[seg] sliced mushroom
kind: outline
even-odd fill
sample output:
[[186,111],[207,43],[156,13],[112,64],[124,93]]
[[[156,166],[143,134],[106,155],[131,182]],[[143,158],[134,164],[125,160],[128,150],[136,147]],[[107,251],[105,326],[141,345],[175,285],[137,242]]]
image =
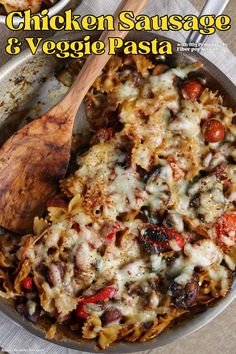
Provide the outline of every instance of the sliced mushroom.
[[194,272],[190,281],[184,286],[179,284],[173,280],[171,280],[169,287],[170,292],[172,296],[173,301],[176,307],[180,308],[185,309],[192,306],[195,302],[198,295],[199,289],[199,278],[196,272]]

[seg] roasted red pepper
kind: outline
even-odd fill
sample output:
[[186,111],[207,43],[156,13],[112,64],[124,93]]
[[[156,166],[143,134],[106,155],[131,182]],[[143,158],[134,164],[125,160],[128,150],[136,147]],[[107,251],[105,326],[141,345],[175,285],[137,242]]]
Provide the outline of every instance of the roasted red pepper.
[[22,282],[23,283],[21,283],[24,288],[24,289],[29,290],[31,290],[33,287],[33,280],[32,278],[28,276],[28,277],[25,278]]
[[172,246],[170,242],[174,240],[179,249],[183,248],[185,244],[185,240],[182,235],[168,228],[161,226],[157,225],[147,224],[145,228],[141,231],[141,240],[147,252],[153,254],[162,252],[166,252],[172,250]]
[[85,304],[80,304],[77,308],[75,314],[76,312],[76,316],[79,318],[86,320],[89,318],[89,314],[87,313],[87,309]]
[[216,223],[216,229],[217,237],[216,241],[219,246],[224,250],[226,251],[227,250],[229,246],[222,240],[222,236],[229,239],[229,243],[236,243],[236,214],[225,214],[218,219]]
[[169,237],[170,242],[171,240],[175,240],[177,244],[177,246],[181,249],[183,248],[185,244],[185,240],[182,235],[170,229],[166,228],[165,227],[165,231]]
[[79,299],[79,303],[82,304],[90,303],[105,302],[109,300],[110,299],[114,298],[115,295],[117,291],[117,288],[113,286],[109,286],[102,289],[100,290],[95,294],[89,297]]

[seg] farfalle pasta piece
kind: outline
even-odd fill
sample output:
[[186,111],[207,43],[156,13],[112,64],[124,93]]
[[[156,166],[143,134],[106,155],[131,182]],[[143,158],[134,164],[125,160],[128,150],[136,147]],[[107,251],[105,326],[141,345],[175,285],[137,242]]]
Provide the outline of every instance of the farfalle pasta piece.
[[[166,155],[169,152],[171,153],[171,158],[170,156],[166,156],[166,159],[170,165],[173,171],[173,178],[176,174],[181,180],[185,179],[191,181],[193,177],[197,175],[202,168],[202,164],[200,159],[201,153],[200,149],[199,144],[194,138],[190,137],[181,137],[181,140],[178,136],[175,140],[175,144],[178,151],[177,155],[173,151],[173,141],[169,140],[167,135],[167,137],[163,139],[163,143],[158,149],[158,154],[162,154]],[[174,166],[177,164],[178,171]]]
[[236,115],[231,108],[229,108],[223,107],[222,110],[223,115],[223,119],[224,123],[231,133],[235,136],[236,136]]
[[63,69],[58,73],[56,75],[57,80],[67,87],[71,87],[74,81],[76,76],[78,75],[84,64],[87,59],[87,56],[85,55],[81,58],[79,58],[72,62],[68,62],[70,63]]
[[46,333],[46,337],[47,339],[51,339],[55,338],[55,337],[57,330],[57,324],[53,324]]
[[60,188],[63,194],[68,197],[70,198],[74,196],[72,195],[75,195],[74,188],[73,189],[75,182],[76,184],[76,179],[74,175],[72,175],[60,181]]
[[35,235],[39,235],[43,233],[48,227],[49,225],[47,220],[43,218],[35,217],[34,219],[33,230]]
[[65,208],[55,207],[49,207],[48,210],[48,216],[50,221],[54,223],[63,221],[67,218],[68,214],[67,210],[63,209]]
[[8,268],[12,267],[12,263],[7,259],[6,255],[4,255],[4,254],[1,250],[0,253],[0,267],[7,268]]
[[209,238],[209,231],[207,227],[203,224],[200,223],[196,218],[192,218],[187,216],[184,216],[183,218],[186,223],[187,223],[191,230],[197,233],[197,234],[202,236],[206,238]]
[[232,278],[232,274],[225,266],[221,265],[215,265],[211,267],[210,267],[208,271],[210,275],[210,281],[209,288],[214,298],[223,297],[225,297],[229,291],[231,287],[233,279]]
[[92,129],[98,130],[99,129],[104,128],[115,123],[117,118],[117,114],[118,102],[117,97],[110,92],[109,95],[105,94],[100,91],[96,91],[93,87],[87,94],[85,98],[85,106],[87,118],[90,124]]
[[124,337],[124,340],[129,342],[133,342],[138,341],[140,337],[143,333],[145,330],[145,329],[142,324],[136,324],[135,326],[134,324],[132,331],[128,332],[130,333]]
[[120,325],[115,325],[104,327],[103,328],[101,320],[97,315],[93,314],[86,322],[82,329],[83,337],[83,338],[88,339],[94,339],[98,337],[98,343],[100,348],[105,349],[110,346],[113,342],[117,340],[121,327]]
[[173,320],[181,316],[188,311],[185,310],[172,308],[167,315],[160,316],[146,323],[125,323],[120,331],[120,335],[125,341],[132,342],[138,341],[143,342],[150,340],[156,337],[170,325]]
[[210,285],[211,280],[208,273],[206,271],[199,273],[199,285],[200,285],[199,289],[199,293],[197,298],[197,302],[200,304],[207,305],[212,302],[216,300],[215,299],[211,292]]
[[[123,325],[120,331],[120,338],[124,338],[133,332],[135,325],[135,324],[131,323],[129,323],[125,324],[127,323],[123,324]],[[137,323],[136,325],[139,326]]]
[[97,90],[108,93],[112,91],[117,88],[120,84],[119,73],[118,75],[118,70],[122,65],[122,60],[121,58],[117,56],[113,56],[109,61],[104,69],[102,74],[97,78],[93,85]]
[[88,339],[94,339],[98,336],[100,331],[101,331],[102,325],[101,319],[95,314],[93,314],[86,322],[84,325],[82,330],[83,338]]
[[42,276],[36,273],[34,277],[34,282],[37,288],[39,294],[40,302],[41,305],[45,312],[46,311],[48,313],[55,313],[56,310],[55,305],[54,297],[49,293],[51,292],[47,292],[47,286],[49,285],[46,285],[46,289],[43,285],[44,281],[42,278]]
[[146,78],[150,75],[150,71],[148,70],[151,70],[156,67],[155,66],[149,59],[142,55],[131,55],[132,59],[136,65],[137,69],[137,70],[142,76],[142,77]]
[[98,344],[101,349],[105,349],[107,348],[119,338],[119,334],[121,327],[120,325],[112,325],[114,326],[103,327],[99,334],[98,343]]
[[1,269],[0,270],[0,282],[1,286],[0,291],[0,297],[7,299],[9,299],[15,296],[15,293],[13,285],[11,282],[7,273]]
[[78,299],[74,296],[71,296],[69,293],[68,295],[60,292],[60,293],[57,294],[55,300],[55,307],[60,316],[59,317],[59,323],[61,318],[65,316],[66,316],[74,310],[76,309],[78,303]]
[[84,212],[84,201],[80,194],[76,194],[71,200],[68,207],[68,211],[72,217],[73,216],[74,216],[80,213],[80,212]]
[[215,114],[220,113],[223,100],[222,97],[217,95],[219,93],[217,92],[213,92],[206,88],[202,93],[199,100],[200,100],[200,102],[207,111],[211,114]]
[[177,310],[173,309],[169,314],[154,320],[153,326],[148,330],[147,330],[145,334],[140,337],[140,342],[144,342],[148,340],[150,340],[156,337],[166,329],[170,325],[173,320],[181,316],[188,311],[184,310]]
[[[135,165],[141,166],[143,169],[148,170],[159,147],[162,141],[163,135],[162,126],[158,123],[163,120],[163,118],[166,114],[165,107],[161,108],[154,113],[149,115],[145,111],[145,106],[141,110],[142,105],[141,102],[135,103],[131,101],[125,101],[122,109],[120,114],[120,118],[121,122],[125,125],[124,129],[124,133],[128,136],[133,137],[132,142],[133,144],[131,154],[131,162]],[[154,131],[152,126],[156,126],[157,127]]]
[[221,265],[215,265],[206,270],[201,272],[199,276],[199,282],[200,286],[199,290],[198,301],[202,304],[207,304],[211,302],[220,297],[225,297],[229,291],[231,287],[232,283],[232,274],[225,266]]
[[116,72],[123,66],[123,62],[121,57],[117,56],[112,56],[108,63],[106,67],[106,70],[112,73]]
[[17,274],[20,269],[21,269],[23,261],[28,258],[27,256],[28,252],[32,251],[33,250],[33,246],[35,239],[34,235],[33,235],[30,234],[23,237],[22,236],[21,242],[21,246],[17,252],[17,256],[20,260],[20,262],[18,264],[16,271]]
[[[201,165],[199,155],[200,157],[199,148],[199,147],[194,138],[189,138],[187,141],[185,146],[183,150],[183,154],[189,162],[189,168],[186,174],[186,179],[188,180],[192,180],[193,177],[197,175],[202,167]],[[180,154],[182,152],[181,150]]]
[[20,271],[18,273],[14,283],[14,287],[18,294],[20,294],[22,292],[22,288],[21,284],[24,279],[28,276],[31,270],[31,265],[29,260],[27,259],[22,263]]

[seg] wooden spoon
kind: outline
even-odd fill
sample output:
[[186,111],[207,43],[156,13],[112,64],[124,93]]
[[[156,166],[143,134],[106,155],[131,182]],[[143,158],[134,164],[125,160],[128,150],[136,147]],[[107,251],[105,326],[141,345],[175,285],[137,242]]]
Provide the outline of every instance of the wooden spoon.
[[89,57],[75,81],[71,89],[65,98],[40,118],[27,125],[13,135],[3,146],[0,151],[0,225],[14,232],[23,234],[32,231],[33,222],[34,216],[41,216],[45,209],[45,205],[47,200],[56,193],[58,185],[58,181],[65,176],[70,158],[71,140],[74,121],[79,107],[87,92],[109,59],[108,48],[108,37],[115,37],[125,38],[127,31],[118,31],[118,16],[121,11],[132,11],[135,15],[139,14],[146,4],[148,0],[124,0],[114,15],[115,19],[115,26],[116,30],[111,32],[107,31],[103,32],[100,39],[106,43],[106,53],[98,56],[92,55]]

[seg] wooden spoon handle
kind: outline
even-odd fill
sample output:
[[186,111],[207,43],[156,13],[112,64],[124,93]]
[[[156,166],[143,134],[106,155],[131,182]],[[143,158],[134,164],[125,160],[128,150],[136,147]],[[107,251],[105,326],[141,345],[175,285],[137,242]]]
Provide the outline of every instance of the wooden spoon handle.
[[86,94],[108,61],[110,57],[108,53],[108,45],[109,37],[118,37],[123,39],[127,35],[127,31],[118,31],[119,16],[120,12],[125,11],[132,11],[135,16],[139,14],[145,6],[148,0],[123,0],[114,15],[115,31],[104,31],[99,39],[104,42],[105,42],[106,50],[103,55],[90,55],[76,79],[69,92],[53,112],[53,116],[57,116],[57,112],[61,112],[61,110],[64,112],[70,112],[69,116],[75,116]]

